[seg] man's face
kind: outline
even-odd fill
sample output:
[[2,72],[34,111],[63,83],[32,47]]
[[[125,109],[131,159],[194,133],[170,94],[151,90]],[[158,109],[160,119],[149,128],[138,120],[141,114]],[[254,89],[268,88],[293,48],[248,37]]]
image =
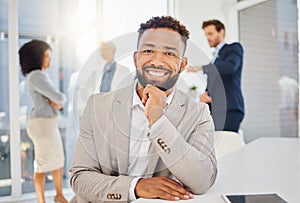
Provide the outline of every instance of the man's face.
[[219,44],[224,40],[224,31],[223,29],[218,32],[215,27],[215,25],[210,25],[206,27],[205,26],[204,31],[206,36],[209,44],[211,48],[212,47],[216,47]]
[[182,57],[184,50],[184,43],[181,38],[181,35],[175,31],[167,28],[158,28],[156,29],[149,29],[144,32],[140,39],[138,46],[138,51],[134,53],[134,59],[135,65],[137,69],[137,75],[139,83],[144,87],[148,84],[151,84],[159,88],[164,91],[168,90],[174,86],[178,78],[180,72],[183,71],[187,63],[187,59]]
[[106,63],[109,63],[114,59],[115,51],[113,48],[108,47],[104,47],[100,49],[101,53],[102,56]]

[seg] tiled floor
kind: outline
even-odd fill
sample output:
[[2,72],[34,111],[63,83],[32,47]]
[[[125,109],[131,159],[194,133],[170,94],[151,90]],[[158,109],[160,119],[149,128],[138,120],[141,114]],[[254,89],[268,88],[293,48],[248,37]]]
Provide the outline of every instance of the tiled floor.
[[[15,201],[8,196],[11,195],[11,181],[12,180],[8,179],[6,181],[2,180],[0,180],[0,195],[1,193],[0,199],[0,203],[8,203],[12,202],[17,203],[36,203],[36,196],[34,191],[34,187],[33,180],[23,180],[22,183],[22,191],[23,195]],[[46,200],[47,203],[54,203],[53,198],[55,195],[54,186],[52,181],[51,178],[47,179],[45,185],[45,190],[46,190],[45,194]],[[63,180],[64,193],[67,199],[69,200],[72,198],[73,194],[72,190],[70,189],[69,180],[66,176]]]
[[[21,197],[17,199],[19,200],[7,199],[3,200],[5,201],[0,200],[0,202],[11,203],[37,203],[36,198],[36,197],[35,193],[27,193],[29,194],[25,194]],[[55,195],[55,191],[46,191],[45,194],[46,199],[46,203],[54,203],[53,198]],[[71,200],[74,194],[70,188],[66,188],[68,189],[64,189],[63,192],[67,200]]]

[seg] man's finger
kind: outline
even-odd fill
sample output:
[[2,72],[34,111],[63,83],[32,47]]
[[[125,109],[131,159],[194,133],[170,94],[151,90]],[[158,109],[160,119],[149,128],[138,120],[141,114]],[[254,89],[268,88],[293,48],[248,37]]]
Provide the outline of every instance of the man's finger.
[[144,92],[145,90],[148,94],[149,93],[153,91],[157,91],[164,92],[157,87],[150,84],[147,84],[144,89]]
[[163,184],[168,187],[172,189],[172,190],[177,192],[183,195],[188,195],[191,193],[188,191],[181,185],[175,181],[168,178],[170,180],[165,181]]
[[151,92],[151,86],[153,85],[147,84],[142,93],[142,103],[145,104],[149,97],[149,93]]
[[183,200],[190,199],[190,196],[188,194],[182,193],[177,190],[174,190],[174,188],[169,187],[165,185],[164,184],[161,188],[162,191],[164,191],[164,193],[168,194],[174,197],[178,197],[180,199],[185,199]]
[[180,197],[174,196],[173,195],[166,192],[162,190],[159,192],[158,191],[157,197],[158,197],[165,200],[172,200],[170,201],[178,200],[176,201],[180,200]]

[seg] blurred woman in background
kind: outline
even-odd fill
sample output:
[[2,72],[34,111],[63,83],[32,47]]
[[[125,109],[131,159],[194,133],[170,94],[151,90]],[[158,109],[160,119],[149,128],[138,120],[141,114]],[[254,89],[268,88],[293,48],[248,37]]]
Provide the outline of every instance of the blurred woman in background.
[[66,203],[68,202],[62,194],[62,180],[64,161],[64,154],[62,141],[58,126],[59,115],[60,115],[59,109],[61,109],[66,100],[66,96],[54,88],[50,79],[44,70],[50,67],[51,56],[50,55],[51,48],[46,42],[38,40],[32,40],[21,47],[19,51],[19,56],[22,73],[27,79],[28,92],[34,106],[31,112],[27,127],[28,136],[32,139],[35,148],[34,173],[34,184],[37,197],[38,203],[45,203],[45,199],[44,195],[45,185],[46,173],[51,171],[56,191],[56,195],[54,198],[54,202]]

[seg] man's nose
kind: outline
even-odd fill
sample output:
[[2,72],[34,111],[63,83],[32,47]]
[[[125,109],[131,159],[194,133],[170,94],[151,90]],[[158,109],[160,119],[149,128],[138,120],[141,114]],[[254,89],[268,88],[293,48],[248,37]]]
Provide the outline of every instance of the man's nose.
[[163,54],[159,52],[156,52],[156,53],[153,57],[150,63],[152,64],[150,65],[159,66],[164,66],[163,58]]
[[150,63],[152,63],[150,64],[157,67],[162,66],[164,66],[164,63],[160,60],[159,60],[154,59],[153,61],[152,59]]

